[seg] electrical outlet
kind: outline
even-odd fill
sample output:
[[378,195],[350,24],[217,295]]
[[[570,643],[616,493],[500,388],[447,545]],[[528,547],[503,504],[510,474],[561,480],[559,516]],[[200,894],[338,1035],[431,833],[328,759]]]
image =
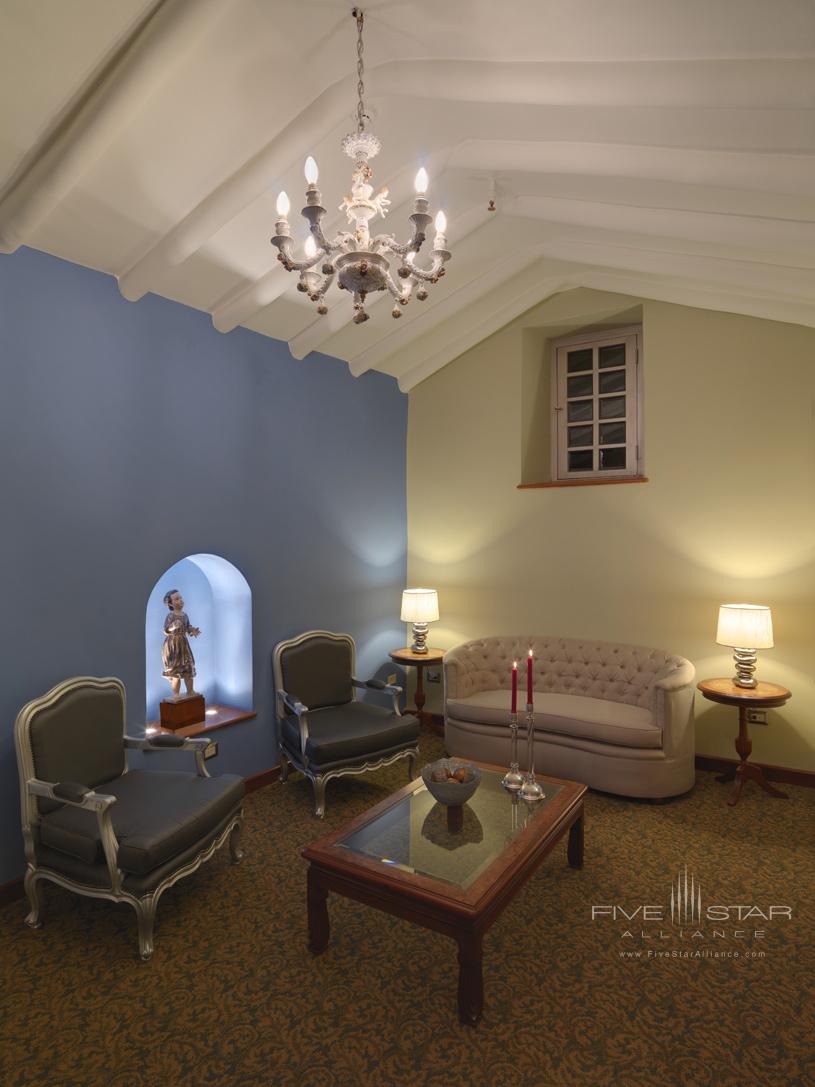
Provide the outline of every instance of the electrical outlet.
[[747,714],[748,723],[754,724],[767,725],[767,711],[762,709],[748,709]]
[[397,678],[398,678],[396,673],[393,673],[386,677],[386,681],[388,685],[397,685]]
[[440,671],[432,669],[427,669],[425,674],[428,683],[440,683]]

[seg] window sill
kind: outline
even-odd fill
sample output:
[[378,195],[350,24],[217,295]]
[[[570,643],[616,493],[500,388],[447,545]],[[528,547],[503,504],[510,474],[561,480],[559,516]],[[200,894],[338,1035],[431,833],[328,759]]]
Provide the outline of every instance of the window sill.
[[622,478],[602,479],[563,480],[532,483],[524,483],[518,484],[516,489],[533,489],[590,486],[603,486],[621,484],[644,483],[649,482],[649,478],[644,476],[635,476]]
[[198,722],[175,729],[171,729],[161,726],[159,721],[147,722],[147,734],[151,735],[160,732],[168,733],[188,738],[202,736],[219,729],[228,727],[243,721],[257,717],[256,711],[239,709],[234,707],[213,704],[208,707],[206,721]]

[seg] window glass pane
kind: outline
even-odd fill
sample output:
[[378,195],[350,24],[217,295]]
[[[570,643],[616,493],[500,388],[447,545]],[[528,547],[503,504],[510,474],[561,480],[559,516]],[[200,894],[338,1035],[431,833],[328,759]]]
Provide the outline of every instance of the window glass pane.
[[585,422],[593,420],[593,400],[570,401],[567,406],[567,417],[569,423],[578,422]]
[[569,471],[591,471],[593,468],[593,454],[590,450],[586,452],[569,452],[568,457],[568,467]]
[[593,353],[591,348],[586,348],[567,352],[567,369],[568,373],[574,373],[592,369]]
[[587,375],[569,377],[567,381],[567,395],[570,399],[575,397],[590,396],[593,394],[593,374],[585,374]]
[[609,371],[599,375],[599,389],[600,393],[608,393],[625,391],[626,385],[626,371],[624,370]]
[[620,448],[604,449],[600,450],[600,470],[625,469],[626,465],[626,451],[625,447],[618,447]]
[[626,400],[625,396],[603,398],[599,402],[599,415],[601,419],[611,419],[625,417],[625,410]]
[[625,343],[620,344],[603,346],[599,348],[598,357],[598,364],[600,368],[615,367],[625,366]]
[[600,425],[599,432],[600,430],[599,439],[601,445],[608,445],[625,443],[626,439],[626,426],[625,422],[616,422],[614,423],[604,423]]
[[570,426],[568,429],[568,443],[569,447],[591,446],[593,443],[593,427],[590,425],[586,426]]

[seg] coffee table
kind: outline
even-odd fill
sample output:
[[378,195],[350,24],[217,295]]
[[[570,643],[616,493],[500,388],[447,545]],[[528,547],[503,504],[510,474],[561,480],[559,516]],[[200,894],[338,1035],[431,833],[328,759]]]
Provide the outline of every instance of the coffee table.
[[317,955],[327,948],[330,932],[327,898],[332,891],[451,937],[458,943],[458,1010],[462,1023],[476,1025],[483,1011],[482,939],[486,931],[568,830],[568,863],[575,868],[583,867],[584,784],[538,776],[546,792],[545,799],[529,804],[504,791],[499,783],[505,769],[482,765],[482,784],[462,808],[447,808],[435,802],[420,777],[353,820],[304,849],[302,856],[309,862],[307,894],[310,950]]

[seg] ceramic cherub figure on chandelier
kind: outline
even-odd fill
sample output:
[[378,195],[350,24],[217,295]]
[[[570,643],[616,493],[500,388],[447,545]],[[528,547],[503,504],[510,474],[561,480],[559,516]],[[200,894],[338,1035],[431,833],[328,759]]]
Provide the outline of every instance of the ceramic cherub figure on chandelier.
[[184,611],[184,602],[179,590],[171,590],[165,594],[163,599],[169,610],[164,623],[165,638],[162,653],[164,669],[163,674],[170,682],[173,700],[177,700],[181,697],[180,692],[182,678],[186,686],[186,697],[195,695],[193,680],[196,674],[195,661],[187,636],[198,637],[201,633],[200,629],[191,625],[188,617]]

